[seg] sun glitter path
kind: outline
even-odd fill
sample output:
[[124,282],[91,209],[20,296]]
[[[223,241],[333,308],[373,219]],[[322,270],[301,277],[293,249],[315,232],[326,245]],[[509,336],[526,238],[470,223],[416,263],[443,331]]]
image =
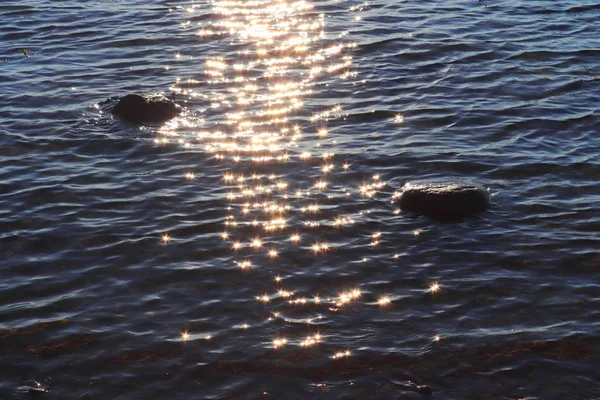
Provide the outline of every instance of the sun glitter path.
[[[318,293],[305,285],[298,289],[293,287],[300,260],[317,265],[329,258],[333,264],[346,264],[345,269],[368,261],[369,257],[351,260],[343,254],[345,248],[360,242],[369,256],[375,251],[388,257],[399,257],[385,249],[385,236],[379,231],[357,230],[355,226],[370,210],[369,200],[379,198],[386,185],[377,174],[365,180],[352,169],[351,160],[344,160],[335,154],[336,140],[329,130],[336,120],[344,116],[343,104],[332,104],[311,110],[304,104],[316,85],[355,80],[351,53],[357,44],[338,38],[330,38],[325,31],[325,17],[316,13],[309,1],[213,1],[213,19],[197,27],[185,22],[182,27],[194,30],[199,39],[204,41],[226,39],[238,50],[234,58],[211,58],[205,62],[205,80],[178,81],[172,90],[192,98],[203,97],[210,102],[205,119],[179,118],[162,128],[156,144],[175,142],[187,147],[200,145],[227,170],[222,177],[227,208],[221,240],[235,254],[234,265],[241,273],[266,274],[271,284],[271,290],[256,293],[257,313],[266,312],[265,321],[302,322],[316,327],[330,315],[351,309],[351,305],[369,307],[388,307],[395,300],[392,293],[365,293],[359,284],[326,293]],[[288,346],[311,347],[327,340],[334,327],[309,329],[309,335],[299,335],[281,323],[281,327],[264,345],[277,349]],[[330,358],[336,359],[350,356],[352,344],[328,348]],[[197,11],[195,5],[177,10],[191,17]],[[194,332],[183,331],[181,341],[194,339]],[[423,289],[433,294],[442,288],[436,282],[434,287]],[[341,205],[350,202],[357,203],[341,212]],[[239,321],[244,330],[253,328],[252,324]],[[402,123],[403,119],[399,114],[389,123]],[[185,179],[194,179],[194,172],[188,172]],[[207,83],[211,88],[209,96],[205,94]],[[162,241],[172,240],[165,234]],[[177,60],[187,55],[176,54]]]

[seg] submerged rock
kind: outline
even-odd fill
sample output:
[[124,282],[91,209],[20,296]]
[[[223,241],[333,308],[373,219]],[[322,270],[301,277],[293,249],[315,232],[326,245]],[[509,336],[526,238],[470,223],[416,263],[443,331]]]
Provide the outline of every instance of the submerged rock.
[[164,96],[160,95],[152,95],[128,94],[117,101],[110,111],[115,115],[124,120],[140,125],[159,125],[177,116],[181,113],[181,108],[171,100]]
[[49,392],[49,389],[42,387],[30,387],[28,391],[28,394],[33,397],[36,396],[34,397],[40,396]]
[[438,182],[418,182],[408,183],[404,186],[400,197],[399,206],[404,211],[411,211],[416,213],[423,214],[435,219],[442,220],[459,220],[467,216],[486,210],[490,204],[489,194],[485,189],[477,185],[460,182]]
[[420,385],[416,387],[417,391],[417,392],[425,396],[431,396],[433,393],[432,388],[426,385]]

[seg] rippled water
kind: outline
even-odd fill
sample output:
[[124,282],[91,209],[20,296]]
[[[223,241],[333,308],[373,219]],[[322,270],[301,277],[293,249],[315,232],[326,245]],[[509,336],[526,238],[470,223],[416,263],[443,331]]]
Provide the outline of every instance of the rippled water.
[[[437,399],[598,399],[600,394],[599,181],[600,7],[595,1],[369,1],[82,1],[74,2],[3,0],[0,4],[0,186],[0,398],[168,399],[183,398],[369,399],[422,398],[428,385]],[[442,223],[400,211],[394,201],[404,182],[431,178],[472,180],[488,187],[493,203],[491,210],[457,223]],[[112,118],[101,106],[106,99],[132,92],[166,93],[187,107],[184,115],[160,128],[141,128]]]

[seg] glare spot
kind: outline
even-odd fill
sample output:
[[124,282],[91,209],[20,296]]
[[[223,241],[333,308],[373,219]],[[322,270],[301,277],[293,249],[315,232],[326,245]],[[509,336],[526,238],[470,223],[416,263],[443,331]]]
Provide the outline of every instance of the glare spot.
[[314,187],[319,190],[323,190],[327,188],[327,182],[322,180],[320,180],[315,183]]
[[396,114],[393,120],[394,123],[400,123],[404,122],[404,118],[401,114],[397,114],[397,116]]
[[338,306],[342,306],[361,297],[362,293],[359,289],[355,289],[353,290],[348,292],[344,292],[339,294],[337,304]]
[[226,182],[230,182],[234,180],[234,178],[233,174],[229,173],[226,173],[223,178],[224,181]]
[[390,297],[386,296],[385,296],[378,298],[378,305],[383,307],[388,305],[392,302],[391,301]]
[[311,336],[307,336],[304,340],[300,342],[300,346],[305,347],[309,347],[317,344],[320,343],[321,339],[321,335],[317,333],[317,334]]
[[323,252],[327,251],[329,249],[329,245],[325,243],[314,243],[311,247],[312,251],[317,254]]
[[351,353],[349,350],[345,350],[347,351],[339,352],[335,353],[332,357],[334,359],[338,359],[348,357],[352,354]]
[[271,299],[270,298],[267,294],[265,294],[261,296],[257,296],[256,299],[257,301],[265,303],[269,303]]
[[323,174],[324,173],[328,173],[332,171],[333,167],[333,165],[331,164],[327,164],[322,167]]
[[441,289],[441,285],[437,282],[432,282],[434,283],[430,284],[429,289],[428,291],[432,293],[436,293],[437,292]]
[[189,332],[187,331],[183,331],[181,335],[181,340],[184,341],[184,342],[189,340],[190,336]]

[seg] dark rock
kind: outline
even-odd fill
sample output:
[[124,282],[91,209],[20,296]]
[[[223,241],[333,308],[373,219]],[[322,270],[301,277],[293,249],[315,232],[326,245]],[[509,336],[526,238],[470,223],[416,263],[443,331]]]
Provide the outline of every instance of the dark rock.
[[451,221],[454,220],[459,220],[465,217],[485,210],[489,207],[490,203],[489,195],[485,189],[477,185],[467,183],[455,182],[418,182],[408,183],[404,186],[400,197],[399,206],[404,211],[411,211],[420,214],[426,215],[434,219]]
[[423,394],[421,395],[429,396],[433,394],[433,392],[431,388],[429,386],[425,385],[420,385],[416,387],[418,393]]
[[418,385],[413,382],[408,381],[410,382],[404,383],[396,383],[396,385],[399,389],[409,391],[413,391],[420,394],[424,396],[431,396],[433,393],[432,388],[426,385]]
[[171,100],[161,95],[146,96],[137,94],[128,94],[118,100],[111,110],[112,113],[122,119],[140,125],[159,125],[177,116],[181,113],[181,108]]
[[37,397],[50,392],[49,388],[46,386],[42,385],[42,383],[35,381],[34,380],[32,385],[26,387],[26,393],[27,393],[32,397]]
[[46,388],[36,387],[31,387],[30,389],[29,387],[28,393],[30,396],[35,397],[40,396],[49,392],[50,391]]

